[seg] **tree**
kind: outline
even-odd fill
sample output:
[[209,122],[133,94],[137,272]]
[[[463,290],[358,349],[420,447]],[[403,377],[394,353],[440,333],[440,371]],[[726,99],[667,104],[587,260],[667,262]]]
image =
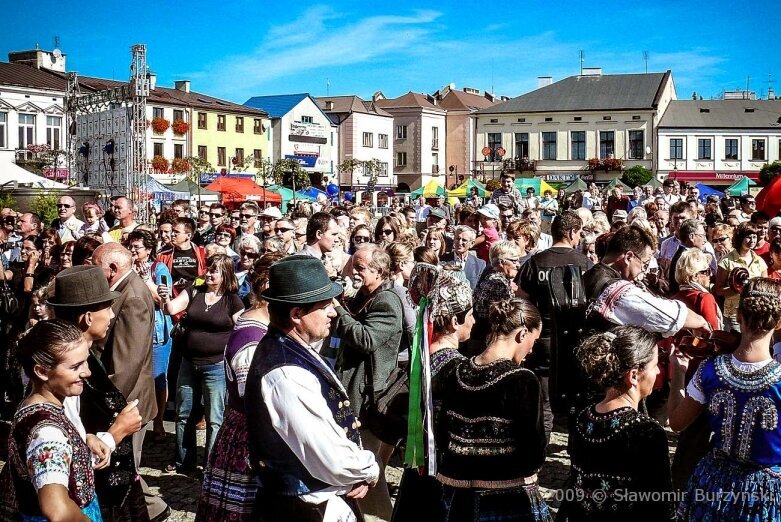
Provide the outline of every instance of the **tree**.
[[4,208],[8,207],[16,210],[18,204],[12,194],[4,191],[0,191],[0,208]]
[[781,162],[777,161],[772,163],[766,163],[760,170],[759,179],[763,185],[767,185],[774,178],[781,173]]
[[46,193],[41,193],[30,200],[30,210],[38,215],[42,221],[44,223],[48,226],[54,219],[58,217],[57,207],[58,197],[56,194]]
[[337,169],[341,172],[350,172],[350,180],[352,185],[353,174],[356,169],[363,169],[363,175],[369,177],[367,184],[370,187],[374,187],[376,184],[378,176],[382,169],[382,162],[376,158],[368,160],[348,159],[337,165]]
[[257,163],[257,168],[258,168],[256,177],[262,179],[262,185],[265,186],[267,185],[267,181],[271,174],[273,167],[273,162],[268,158],[261,158]]
[[631,187],[642,186],[649,182],[653,177],[652,171],[640,165],[637,165],[625,170],[620,181]]
[[296,190],[306,187],[310,185],[310,179],[308,173],[304,171],[298,160],[291,158],[277,160],[273,165],[271,175],[277,185],[290,186],[295,185]]

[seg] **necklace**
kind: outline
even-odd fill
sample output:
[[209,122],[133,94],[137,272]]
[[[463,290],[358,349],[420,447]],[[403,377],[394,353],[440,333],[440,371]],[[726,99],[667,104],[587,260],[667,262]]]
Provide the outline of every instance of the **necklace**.
[[204,297],[205,307],[205,312],[209,312],[212,307],[213,306],[218,302],[219,302],[222,296],[217,296],[216,300],[210,304],[207,301],[208,294],[207,293]]

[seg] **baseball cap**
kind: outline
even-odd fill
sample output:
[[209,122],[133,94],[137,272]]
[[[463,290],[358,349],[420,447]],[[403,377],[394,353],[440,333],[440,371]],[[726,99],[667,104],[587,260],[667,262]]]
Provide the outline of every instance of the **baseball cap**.
[[489,218],[494,219],[499,219],[500,215],[499,208],[495,205],[490,203],[482,206],[477,212]]
[[428,217],[432,217],[440,219],[442,219],[446,218],[446,215],[443,209],[439,208],[431,208],[428,214]]

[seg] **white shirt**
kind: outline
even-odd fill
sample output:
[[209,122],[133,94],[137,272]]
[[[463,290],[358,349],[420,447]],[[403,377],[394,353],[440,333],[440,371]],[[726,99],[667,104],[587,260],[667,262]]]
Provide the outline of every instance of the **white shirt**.
[[[363,481],[374,482],[379,476],[380,469],[372,452],[361,448],[348,439],[344,431],[336,422],[331,411],[322,395],[320,381],[310,372],[297,366],[282,366],[267,373],[261,380],[261,393],[273,427],[313,477],[332,486],[323,490],[301,496],[302,500],[316,504],[331,500],[350,491],[354,485]],[[333,376],[336,383],[344,390],[339,380],[324,362],[323,367]],[[311,347],[307,347],[319,362],[320,357]]]
[[649,332],[659,333],[664,337],[675,335],[684,325],[688,314],[688,310],[685,304],[678,301],[661,298],[641,289],[630,282],[622,280],[611,284],[605,288],[592,306],[603,317],[616,325],[634,325],[641,326]]
[[72,214],[64,223],[60,221],[58,228],[58,233],[62,242],[70,241],[74,241],[80,238],[82,234],[79,232],[84,225],[84,222],[78,219]]

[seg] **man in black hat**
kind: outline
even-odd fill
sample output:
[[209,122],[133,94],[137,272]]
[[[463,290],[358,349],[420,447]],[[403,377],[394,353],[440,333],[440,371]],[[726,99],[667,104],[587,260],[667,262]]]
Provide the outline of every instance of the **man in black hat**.
[[256,516],[265,521],[293,520],[305,522],[323,520],[327,510],[334,518],[349,520],[356,511],[354,499],[362,498],[375,485],[379,475],[379,467],[372,453],[361,448],[357,421],[344,388],[330,367],[311,346],[330,334],[332,320],[337,316],[332,300],[343,292],[340,284],[331,282],[321,262],[309,256],[291,256],[271,265],[268,288],[262,295],[269,303],[270,324],[268,332],[259,345],[248,373],[245,395],[251,462],[263,485],[258,497]]

